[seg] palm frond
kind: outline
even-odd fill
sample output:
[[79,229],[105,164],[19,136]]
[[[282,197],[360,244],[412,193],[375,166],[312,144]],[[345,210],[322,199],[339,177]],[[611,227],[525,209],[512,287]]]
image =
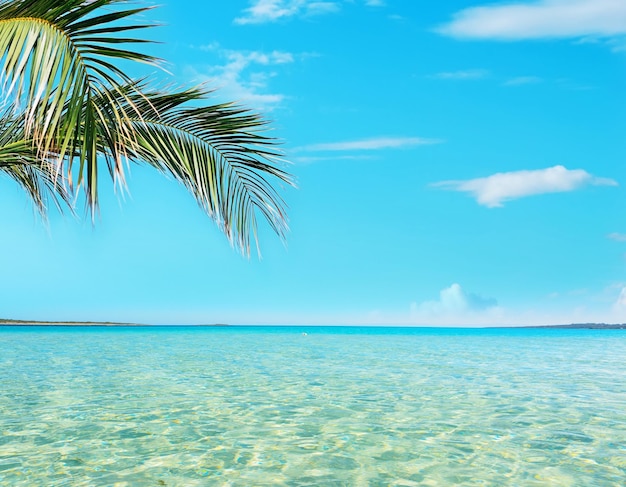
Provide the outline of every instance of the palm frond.
[[[78,162],[76,186],[85,185],[88,203],[93,213],[97,205],[98,154],[96,145],[104,140],[108,156],[114,163],[114,176],[123,181],[124,144],[120,140],[132,137],[130,133],[123,132],[131,126],[126,122],[137,116],[131,103],[118,103],[123,97],[119,87],[123,84],[132,85],[127,75],[112,62],[121,60],[157,64],[159,59],[123,47],[129,45],[144,43],[144,39],[129,37],[127,33],[150,27],[154,24],[136,23],[126,24],[118,22],[135,17],[151,7],[109,9],[106,13],[100,13],[103,8],[129,3],[125,0],[0,0],[0,58],[3,62],[2,70],[8,86],[7,91],[17,104],[24,106],[26,134],[33,139],[41,153],[55,152],[61,161],[66,161],[71,182],[74,160]],[[105,99],[101,94],[117,92],[116,96]],[[106,128],[107,133],[98,135],[97,129]],[[119,104],[107,107],[101,103],[115,103]]]
[[[201,207],[215,220],[234,246],[249,255],[252,240],[257,242],[257,210],[263,216],[278,235],[283,238],[287,230],[286,204],[271,183],[294,184],[291,176],[279,167],[282,161],[277,140],[262,134],[268,123],[258,115],[233,104],[206,104],[211,92],[201,87],[178,90],[165,90],[149,89],[139,82],[139,86],[126,86],[121,103],[132,103],[138,115],[131,121],[133,138],[125,140],[130,160],[137,162],[145,162],[170,175],[183,184],[193,195]],[[188,103],[203,103],[201,107],[189,106]]]
[[[151,7],[127,8],[128,0],[0,0],[0,73],[6,81],[6,91],[23,115],[20,119],[0,115],[0,170],[14,179],[28,191],[40,211],[45,212],[45,195],[52,194],[57,204],[70,204],[69,195],[84,187],[88,207],[94,216],[98,202],[99,159],[104,161],[114,181],[124,183],[124,160],[149,164],[179,181],[191,192],[201,207],[215,220],[234,246],[249,255],[252,240],[257,242],[257,214],[262,215],[277,234],[283,238],[287,229],[286,205],[273,184],[293,184],[291,176],[280,167],[282,160],[276,139],[266,135],[267,122],[257,114],[234,104],[209,104],[207,100],[211,92],[201,87],[178,90],[149,89],[144,81],[132,81],[116,64],[119,60],[159,65],[159,60],[128,47],[148,42],[134,36],[137,31],[154,25],[135,21],[137,17]],[[61,182],[67,178],[70,193]],[[12,137],[5,131],[17,127]]]
[[70,195],[63,184],[62,177],[57,168],[55,154],[45,158],[36,148],[32,140],[26,137],[23,117],[17,117],[7,112],[0,113],[0,172],[12,179],[20,185],[30,197],[39,213],[45,218],[49,200],[53,202],[60,211],[66,208],[71,209],[72,204]]

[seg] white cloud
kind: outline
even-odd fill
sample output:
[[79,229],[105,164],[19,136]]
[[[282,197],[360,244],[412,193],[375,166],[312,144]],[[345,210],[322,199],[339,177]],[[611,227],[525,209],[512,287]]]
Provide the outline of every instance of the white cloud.
[[574,38],[587,36],[612,37],[626,34],[626,0],[540,0],[532,2],[522,2],[488,5],[468,8],[455,13],[451,22],[437,29],[439,33],[457,38],[472,39],[513,40],[549,38]]
[[502,326],[553,325],[579,323],[626,323],[626,283],[615,283],[599,291],[591,291],[585,288],[551,294],[549,305],[541,304],[535,300],[528,306],[513,308],[502,307],[493,299],[481,297],[467,292],[458,284],[454,284],[440,292],[439,299],[420,303],[415,302],[411,304],[409,318],[404,318],[400,315],[386,314],[378,319],[379,323],[407,324],[433,326]]
[[306,5],[306,15],[309,16],[337,12],[340,8],[339,4],[335,2],[311,2]]
[[189,46],[193,49],[198,49],[202,51],[213,51],[217,50],[221,47],[220,46],[218,42],[210,42],[212,43],[196,46],[198,45],[193,45],[193,44]]
[[541,83],[542,79],[538,77],[534,76],[523,76],[519,77],[512,78],[503,83],[506,86],[517,86],[533,84]]
[[474,69],[470,70],[464,70],[449,72],[441,72],[431,76],[431,77],[436,79],[457,80],[471,80],[482,79],[488,76],[489,72],[487,70],[479,69]]
[[326,151],[339,151],[362,150],[377,150],[393,148],[398,148],[441,143],[443,141],[436,139],[431,139],[416,137],[378,137],[373,138],[351,141],[328,143],[322,143],[296,148],[295,151],[305,151],[309,152]]
[[614,232],[606,236],[609,238],[609,239],[622,242],[626,242],[626,234],[619,233],[615,232]]
[[243,102],[256,108],[267,110],[274,108],[284,100],[285,96],[281,94],[267,92],[269,81],[276,73],[267,68],[294,62],[294,57],[291,53],[280,51],[263,52],[259,51],[238,51],[223,49],[216,43],[200,47],[201,50],[218,52],[220,56],[226,59],[226,64],[221,66],[212,66],[204,70],[196,68],[190,68],[193,76],[201,81],[205,81],[219,89],[218,93],[231,100]]
[[501,312],[496,300],[492,298],[484,298],[478,295],[466,292],[459,284],[455,283],[439,292],[439,300],[427,301],[421,303],[413,302],[410,307],[410,318],[412,322],[418,322],[436,324],[470,324],[474,322],[480,322],[497,320]]
[[532,195],[573,191],[588,185],[598,185],[617,186],[617,182],[611,179],[594,177],[582,169],[570,170],[560,165],[545,169],[537,170],[527,170],[495,174],[487,177],[469,180],[445,181],[433,184],[434,186],[457,191],[469,193],[474,196],[479,204],[489,207],[503,207],[503,202]]
[[[308,17],[333,13],[337,12],[341,10],[341,3],[347,1],[353,4],[353,0],[337,0],[333,1],[307,0],[250,0],[250,7],[244,10],[244,15],[235,19],[235,23],[240,25],[251,24],[271,23],[296,17]],[[368,7],[382,7],[386,6],[386,0],[363,0],[363,4]]]
[[245,16],[234,19],[236,24],[257,24],[277,21],[296,16],[309,16],[335,12],[340,8],[338,2],[303,0],[253,0],[251,6],[245,10]]
[[497,306],[497,300],[490,298],[483,298],[475,294],[465,292],[458,283],[454,283],[449,287],[441,290],[439,300],[422,302],[420,305],[413,303],[412,308],[415,310],[420,310],[430,314],[438,314],[461,313],[472,311],[482,311]]

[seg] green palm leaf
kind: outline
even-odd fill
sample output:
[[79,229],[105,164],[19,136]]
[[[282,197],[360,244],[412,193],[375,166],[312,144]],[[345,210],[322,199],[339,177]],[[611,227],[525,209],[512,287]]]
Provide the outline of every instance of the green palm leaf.
[[50,200],[61,210],[65,207],[71,208],[71,199],[63,184],[61,175],[56,164],[56,154],[46,158],[34,148],[33,141],[28,139],[25,134],[23,117],[17,117],[6,112],[0,114],[0,172],[17,182],[27,193],[42,216],[46,215],[48,203]]
[[[279,167],[281,156],[275,139],[263,134],[268,124],[258,115],[233,104],[206,104],[210,91],[200,88],[173,90],[149,89],[144,81],[133,81],[113,63],[119,60],[158,64],[159,59],[128,49],[128,45],[147,42],[132,35],[153,24],[124,22],[149,8],[120,8],[127,0],[0,0],[0,58],[7,91],[24,114],[20,117],[0,117],[0,169],[21,184],[43,213],[47,195],[52,194],[57,204],[70,203],[65,181],[69,186],[69,193],[84,187],[88,207],[94,216],[98,200],[99,161],[104,162],[114,181],[124,184],[124,160],[150,164],[185,185],[203,209],[216,221],[235,247],[249,255],[252,240],[257,242],[257,214],[262,215],[279,236],[284,237],[287,227],[285,204],[273,185],[277,183],[293,184],[291,177]],[[1,140],[15,123],[19,125],[12,138]]]
[[262,134],[267,124],[260,116],[233,104],[215,104],[198,107],[188,106],[188,102],[205,102],[211,92],[200,87],[177,91],[148,89],[142,83],[128,86],[106,96],[121,96],[119,104],[130,103],[137,113],[131,121],[132,138],[124,139],[130,159],[136,162],[145,162],[170,175],[187,187],[199,204],[220,226],[234,246],[249,255],[251,241],[257,242],[257,210],[279,236],[284,237],[287,227],[285,203],[271,183],[278,182],[294,185],[291,176],[279,167],[281,155],[277,148],[277,140]]
[[[127,75],[111,62],[122,60],[156,64],[157,58],[121,47],[126,45],[147,42],[143,39],[128,37],[126,33],[149,27],[153,24],[119,24],[118,22],[146,11],[150,8],[114,9],[105,14],[97,14],[100,8],[128,2],[124,0],[15,0],[0,2],[0,54],[9,94],[24,107],[26,135],[32,138],[43,154],[56,153],[60,160],[68,162],[68,173],[72,184],[72,165],[76,159],[79,164],[76,180],[77,187],[84,182],[89,206],[94,212],[97,205],[98,143],[105,143],[107,157],[113,164],[115,177],[123,181],[124,144],[120,140],[132,136],[123,132],[131,126],[126,122],[135,116],[131,103],[109,105],[120,101],[120,96],[106,97],[102,94],[117,91],[120,85],[130,81]],[[99,127],[107,132],[98,135],[97,131]]]

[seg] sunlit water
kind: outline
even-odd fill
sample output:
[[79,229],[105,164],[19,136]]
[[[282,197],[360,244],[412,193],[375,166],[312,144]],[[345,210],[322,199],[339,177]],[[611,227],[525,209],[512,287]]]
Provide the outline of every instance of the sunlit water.
[[158,329],[0,328],[0,485],[6,486],[368,486],[623,486],[626,482],[626,331],[369,329],[323,328],[168,328]]

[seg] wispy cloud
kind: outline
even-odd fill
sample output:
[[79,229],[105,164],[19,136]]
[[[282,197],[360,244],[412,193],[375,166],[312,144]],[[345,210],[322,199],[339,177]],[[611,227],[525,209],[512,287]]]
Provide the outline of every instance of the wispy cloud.
[[621,242],[626,242],[626,234],[615,232],[614,232],[607,235],[607,239],[608,237],[609,239]]
[[442,140],[416,137],[376,137],[373,138],[349,141],[314,144],[293,149],[297,152],[351,151],[369,151],[387,149],[393,149],[423,145],[441,144]]
[[292,162],[299,165],[306,165],[315,163],[320,162],[328,161],[347,160],[370,160],[374,158],[370,155],[334,155],[322,156],[298,156],[291,159],[291,163]]
[[574,38],[588,36],[610,37],[626,35],[626,2],[622,0],[541,0],[532,2],[521,2],[489,5],[467,8],[454,14],[453,20],[437,29],[439,33],[456,38],[465,39],[515,40],[549,38]]
[[533,75],[515,76],[508,76],[485,69],[466,69],[468,70],[446,71],[423,76],[430,79],[449,81],[472,81],[487,80],[493,83],[506,87],[516,87],[542,84],[542,83],[555,85],[560,88],[571,90],[586,90],[593,89],[593,87],[578,84],[572,80],[564,79],[560,79],[552,80]]
[[430,77],[436,79],[453,80],[471,80],[484,79],[489,75],[489,71],[482,69],[473,69],[469,70],[463,70],[448,72],[444,72],[436,73]]
[[622,36],[624,37],[615,38],[607,40],[606,42],[613,52],[619,53],[626,52],[626,36]]
[[235,19],[235,23],[240,24],[256,24],[274,22],[296,16],[308,16],[324,14],[335,12],[339,10],[340,6],[338,2],[302,0],[253,0],[250,7],[245,10],[244,16]]
[[519,77],[511,78],[503,83],[504,86],[518,86],[541,83],[543,81],[541,78],[534,76],[521,76]]
[[[309,17],[335,13],[341,10],[342,4],[348,0],[323,1],[319,0],[250,0],[250,7],[244,10],[244,14],[233,21],[239,25],[270,23],[298,17]],[[386,6],[386,1],[382,0],[362,0],[363,4],[368,7],[382,7]],[[354,3],[353,0],[349,0],[349,3]]]
[[288,52],[280,51],[263,52],[259,51],[239,51],[224,49],[214,43],[198,47],[202,50],[215,52],[226,61],[225,65],[202,68],[195,67],[189,68],[192,76],[200,81],[205,81],[219,89],[219,93],[232,100],[241,101],[249,105],[266,110],[274,108],[285,99],[285,95],[269,92],[269,80],[276,75],[273,67],[294,62],[294,55]]
[[607,46],[614,52],[622,52],[626,51],[626,35],[622,35],[618,36],[612,37],[588,36],[582,37],[574,41],[574,44],[581,45],[585,45],[589,44],[596,45],[603,45]]
[[541,194],[573,191],[588,185],[605,186],[618,186],[617,182],[611,179],[595,177],[581,169],[569,170],[563,166],[558,165],[547,169],[535,170],[526,170],[502,173],[498,173],[487,177],[468,180],[457,180],[434,183],[433,186],[456,191],[469,193],[475,198],[479,204],[488,207],[503,207],[503,202],[528,196]]

